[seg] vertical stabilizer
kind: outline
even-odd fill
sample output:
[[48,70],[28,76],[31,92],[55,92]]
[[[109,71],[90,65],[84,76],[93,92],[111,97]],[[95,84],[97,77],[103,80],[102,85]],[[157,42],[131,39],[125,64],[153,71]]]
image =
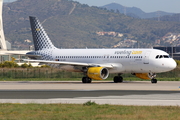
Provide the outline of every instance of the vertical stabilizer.
[[34,46],[36,51],[39,50],[50,49],[54,49],[56,48],[52,43],[50,39],[45,31],[43,27],[37,18],[35,17],[30,16],[29,19],[30,17],[30,21],[32,33],[34,44]]

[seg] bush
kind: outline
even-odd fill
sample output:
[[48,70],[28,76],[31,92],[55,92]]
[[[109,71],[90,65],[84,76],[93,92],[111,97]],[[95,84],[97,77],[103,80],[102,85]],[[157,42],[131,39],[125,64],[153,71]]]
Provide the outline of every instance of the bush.
[[20,66],[23,68],[32,68],[32,66],[29,62],[29,64],[25,63]]
[[3,63],[0,63],[0,68],[4,67],[3,66]]
[[0,67],[2,67],[5,68],[3,67],[10,68],[15,68],[20,66],[15,62],[13,61],[6,61],[2,63],[1,63]]
[[180,66],[180,60],[176,60],[177,65]]
[[97,105],[97,103],[90,101],[87,102],[82,105],[87,106]]
[[41,68],[50,68],[50,66],[46,65],[41,65]]

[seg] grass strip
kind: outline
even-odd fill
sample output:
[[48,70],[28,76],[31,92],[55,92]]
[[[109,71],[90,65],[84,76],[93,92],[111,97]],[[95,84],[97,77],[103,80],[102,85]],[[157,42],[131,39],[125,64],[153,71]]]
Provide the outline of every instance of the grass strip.
[[180,118],[179,114],[180,112],[180,107],[178,106],[132,106],[112,105],[98,105],[94,103],[88,104],[86,103],[82,105],[80,104],[28,104],[0,104],[0,119],[4,119],[23,120],[75,120],[117,120],[121,119],[126,120],[150,120],[154,119],[163,120],[179,120]]

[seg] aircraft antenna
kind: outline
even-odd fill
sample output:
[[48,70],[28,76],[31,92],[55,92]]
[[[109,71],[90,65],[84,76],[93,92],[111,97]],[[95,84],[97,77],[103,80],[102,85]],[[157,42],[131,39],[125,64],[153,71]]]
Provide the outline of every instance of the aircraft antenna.
[[160,19],[161,15],[161,12],[159,11],[157,11],[158,21],[162,21]]

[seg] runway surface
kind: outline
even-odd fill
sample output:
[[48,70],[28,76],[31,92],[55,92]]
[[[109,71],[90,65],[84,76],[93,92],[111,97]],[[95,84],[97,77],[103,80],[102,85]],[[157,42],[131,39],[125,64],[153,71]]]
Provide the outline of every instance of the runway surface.
[[133,82],[129,81],[122,83],[114,83],[110,81],[101,82],[94,82],[90,84],[84,84],[79,81],[79,82],[36,82],[9,82],[3,81],[5,82],[0,82],[0,103],[38,103],[42,104],[47,103],[67,103],[69,104],[73,103],[78,104],[82,104],[88,101],[93,101],[99,104],[104,104],[127,105],[145,105],[149,106],[149,105],[172,106],[180,106],[180,82],[175,81],[173,82],[162,82],[158,81],[158,84],[152,84],[148,81],[138,82]]

